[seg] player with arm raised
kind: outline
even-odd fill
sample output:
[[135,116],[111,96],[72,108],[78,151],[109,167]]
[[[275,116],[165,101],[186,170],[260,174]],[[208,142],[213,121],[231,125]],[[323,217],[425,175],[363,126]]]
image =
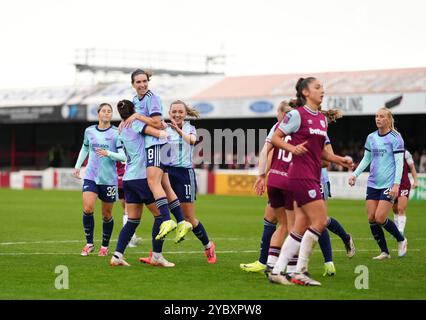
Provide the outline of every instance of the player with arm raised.
[[[126,247],[139,224],[143,209],[144,203],[152,213],[154,217],[154,222],[152,230],[152,239],[153,255],[150,264],[155,266],[174,267],[174,264],[166,260],[162,254],[162,249],[164,240],[158,240],[154,238],[158,233],[162,220],[146,178],[146,167],[145,142],[144,135],[160,136],[166,136],[166,133],[149,126],[138,120],[132,122],[131,127],[123,128],[119,136],[126,154],[126,164],[125,173],[123,179],[123,185],[128,218],[120,233],[115,252],[110,262],[110,266],[129,266],[123,256]],[[123,100],[117,103],[118,112],[123,120],[127,119],[135,112],[133,103],[128,100]]]

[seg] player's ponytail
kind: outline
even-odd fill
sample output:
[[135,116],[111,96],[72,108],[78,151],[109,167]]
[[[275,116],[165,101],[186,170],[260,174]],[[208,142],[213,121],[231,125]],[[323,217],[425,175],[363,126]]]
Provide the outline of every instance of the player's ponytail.
[[135,113],[135,108],[133,102],[132,102],[128,100],[122,100],[117,103],[117,109],[122,119],[125,120]]
[[185,109],[187,114],[189,117],[200,118],[200,114],[198,110],[195,107],[189,106],[184,102],[181,100],[176,100],[171,103],[169,111],[170,109],[171,111],[172,106],[176,104],[181,104],[183,105]]
[[329,123],[336,122],[336,120],[342,118],[343,116],[342,111],[338,109],[331,109],[322,111],[321,109],[321,113],[327,118],[328,122]]

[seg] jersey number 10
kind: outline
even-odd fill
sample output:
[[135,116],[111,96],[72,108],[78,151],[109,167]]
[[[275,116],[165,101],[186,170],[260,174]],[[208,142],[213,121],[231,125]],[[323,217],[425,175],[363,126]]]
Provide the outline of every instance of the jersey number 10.
[[[278,154],[278,159],[280,159],[285,162],[291,162],[292,160],[292,153],[288,152],[287,156],[286,153],[286,151],[282,149],[279,149]],[[291,139],[291,137],[292,136],[288,135],[284,137],[284,142],[288,143]]]

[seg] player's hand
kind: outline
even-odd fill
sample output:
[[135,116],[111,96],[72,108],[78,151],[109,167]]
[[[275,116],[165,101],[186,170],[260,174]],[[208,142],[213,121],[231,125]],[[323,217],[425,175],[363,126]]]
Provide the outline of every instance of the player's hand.
[[415,189],[418,187],[418,180],[414,180],[413,185],[412,183],[412,188]]
[[351,158],[349,157],[339,157],[339,162],[338,164],[350,170],[353,170],[354,166],[354,164]]
[[166,129],[167,129],[169,125],[168,126],[168,122],[167,124],[164,120],[161,121],[162,127],[161,129],[165,130]]
[[80,169],[75,168],[72,174],[75,178],[80,179],[81,179],[80,173]]
[[352,175],[348,180],[348,182],[350,186],[354,186],[356,182],[357,177],[356,179],[356,177]]
[[169,133],[167,131],[163,130],[159,130],[160,134],[159,132],[159,139],[167,139],[169,135]]
[[108,154],[107,150],[100,148],[96,148],[95,150],[97,155],[100,157],[104,157],[108,156]]
[[178,133],[182,131],[178,126],[176,122],[172,119],[171,118],[171,123],[170,121],[169,126],[178,132]]
[[305,145],[309,142],[307,141],[306,141],[298,145],[296,145],[293,149],[292,154],[297,155],[301,155],[307,152],[309,150],[304,147],[304,145]]
[[130,116],[130,117],[125,120],[122,121],[119,126],[119,129],[120,133],[123,128],[127,128],[131,126],[133,122],[137,119],[138,115],[139,114],[135,113]]
[[399,189],[399,184],[394,184],[389,192],[389,196],[393,199],[396,199],[398,197]]
[[254,184],[253,188],[256,194],[259,196],[263,195],[263,194],[265,191],[265,177],[261,176],[258,176]]

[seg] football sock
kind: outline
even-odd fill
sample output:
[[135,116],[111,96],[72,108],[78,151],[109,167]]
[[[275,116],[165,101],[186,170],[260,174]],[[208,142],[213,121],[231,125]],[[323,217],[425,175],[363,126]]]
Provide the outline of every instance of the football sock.
[[178,223],[184,220],[180,204],[179,199],[175,199],[175,200],[169,203],[168,206],[170,211],[173,215],[175,218],[177,223]]
[[381,250],[381,252],[385,252],[385,253],[389,254],[389,252],[384,234],[381,226],[374,222],[370,222],[370,228],[373,236],[379,246]]
[[193,232],[196,236],[202,243],[205,246],[209,244],[209,239],[206,231],[202,223],[200,221],[197,226],[192,230]]
[[[130,240],[136,229],[140,223],[140,219],[131,219],[129,218],[127,222],[123,227],[120,232],[117,244],[116,249],[115,251],[120,253],[123,254]],[[116,258],[120,258],[119,256]]]
[[[276,229],[276,224],[274,224],[265,219],[263,221],[263,231],[260,246],[260,251],[259,260],[262,264],[266,264],[268,259],[268,252],[270,245],[270,243],[272,236]],[[279,255],[279,250],[278,253]]]
[[397,224],[398,229],[402,235],[404,234],[406,223],[407,218],[406,215],[399,215],[398,220],[398,226]]
[[83,212],[83,225],[87,244],[93,244],[94,225],[94,221],[93,212],[91,213],[87,213]]
[[345,244],[349,243],[350,239],[350,237],[346,232],[339,222],[335,219],[330,217],[328,219],[327,229],[329,230],[340,237]]
[[273,269],[272,274],[279,274],[284,271],[290,259],[294,256],[298,254],[302,237],[302,236],[295,233],[291,232],[284,242],[282,247],[277,261]]
[[395,237],[398,242],[402,241],[405,239],[400,232],[392,220],[386,219],[386,220],[382,225],[382,227],[392,235]]
[[[278,259],[281,249],[282,248],[278,247],[270,246],[269,248],[268,255],[266,263],[269,267],[273,268],[275,266],[276,262]],[[266,264],[262,262],[263,261],[258,260],[263,264]]]
[[102,245],[103,247],[107,247],[109,246],[109,242],[112,234],[114,223],[114,221],[112,217],[108,220],[103,220],[103,232]]
[[296,272],[296,268],[298,259],[298,255],[295,255],[290,259],[288,263],[286,272],[289,273],[294,273]]
[[321,234],[321,233],[311,227],[305,232],[305,233],[302,239],[300,246],[299,256],[296,268],[296,272],[299,273],[303,273],[308,271],[308,267],[309,259],[312,253],[313,249],[319,238]]
[[170,216],[170,214],[168,206],[167,198],[163,197],[155,200],[157,208],[158,208],[160,212],[163,219],[163,221],[167,221],[171,219]]
[[330,238],[329,234],[326,228],[324,230],[321,234],[318,240],[318,242],[324,258],[324,262],[326,263],[332,261],[332,250]]
[[399,224],[399,216],[398,214],[394,214],[394,222],[398,229],[400,229]]
[[160,227],[163,221],[163,220],[162,216],[155,216],[154,219],[152,230],[152,246],[153,252],[160,253],[162,252],[163,242],[164,244],[164,239],[162,240],[156,240],[155,238],[159,232],[160,231]]

